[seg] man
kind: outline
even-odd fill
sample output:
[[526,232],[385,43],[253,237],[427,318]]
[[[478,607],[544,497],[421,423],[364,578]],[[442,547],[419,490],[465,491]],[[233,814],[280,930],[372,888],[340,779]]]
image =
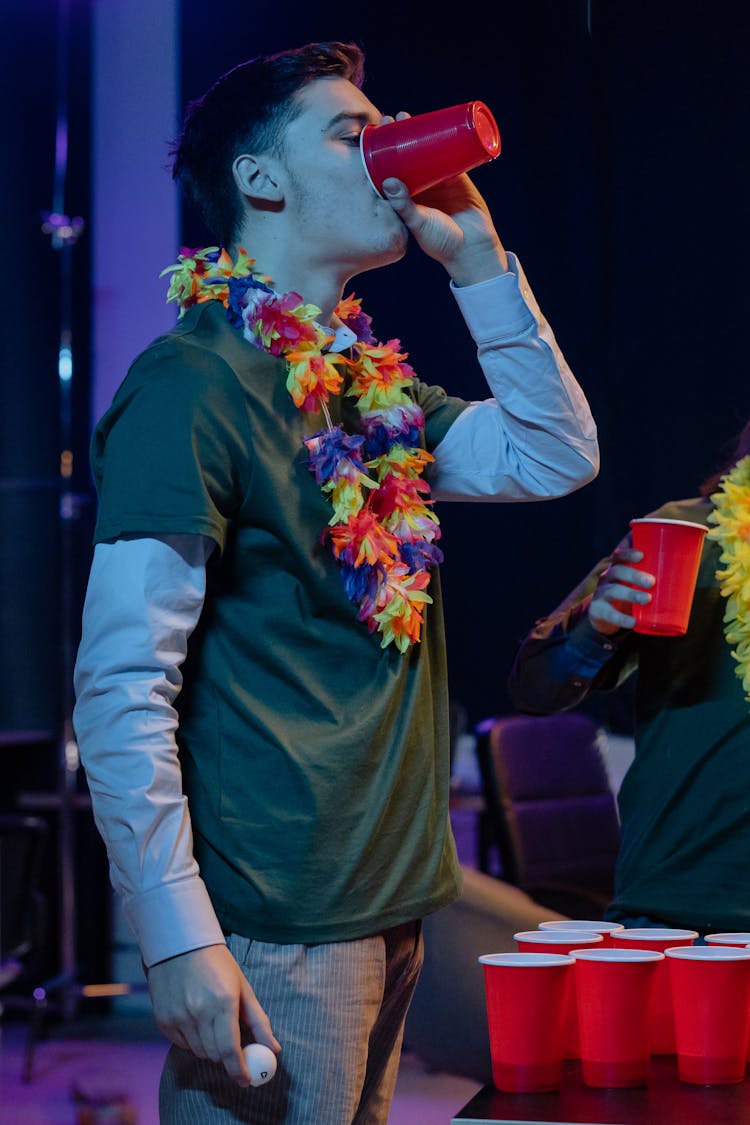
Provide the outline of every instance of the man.
[[[185,254],[173,272],[170,294],[182,307],[178,326],[138,357],[96,430],[91,448],[100,504],[76,675],[75,729],[113,876],[141,947],[157,1022],[172,1042],[161,1084],[162,1121],[385,1122],[396,1076],[404,1018],[421,963],[420,919],[458,896],[461,878],[448,820],[448,704],[434,499],[519,500],[560,496],[589,482],[599,467],[596,431],[587,403],[536,304],[518,262],[503,248],[485,204],[467,176],[457,177],[415,203],[398,180],[386,180],[382,200],[369,185],[358,148],[361,129],[385,120],[361,91],[363,58],[357,46],[318,43],[237,66],[190,107],[176,152],[175,172],[226,250]],[[415,378],[397,339],[379,345],[356,301],[340,302],[351,277],[402,258],[409,236],[446,270],[493,394],[485,402],[469,404]],[[274,1081],[251,1090],[241,1046],[252,1038],[281,1053]]]
[[[687,634],[673,637],[636,634],[628,604],[649,602],[654,576],[631,565],[643,559],[626,535],[610,557],[604,558],[552,614],[539,620],[519,644],[508,683],[512,704],[521,711],[543,713],[572,709],[594,692],[612,690],[635,675],[635,755],[619,789],[621,844],[616,867],[614,899],[604,917],[632,927],[667,926],[706,932],[750,930],[747,859],[750,842],[750,712],[740,676],[740,631],[724,618],[730,589],[721,567],[728,559],[724,530],[737,517],[746,524],[747,498],[735,518],[724,513],[749,489],[735,487],[731,473],[747,474],[750,424],[745,425],[728,466],[702,484],[698,497],[666,503],[651,515],[708,525]],[[741,590],[742,576],[730,578]]]

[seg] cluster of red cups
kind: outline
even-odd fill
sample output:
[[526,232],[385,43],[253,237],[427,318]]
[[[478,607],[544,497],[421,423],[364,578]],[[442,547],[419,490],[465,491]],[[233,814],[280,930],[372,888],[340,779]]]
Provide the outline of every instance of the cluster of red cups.
[[704,1085],[740,1083],[744,1081],[750,1048],[750,933],[707,934],[706,943],[696,945],[697,931],[667,928],[627,929],[618,924],[585,920],[543,921],[537,930],[516,933],[517,951],[480,956],[484,972],[493,1079],[498,1089],[510,1092],[534,1092],[559,1088],[564,1059],[580,1057],[582,1082],[593,1087],[621,1087],[647,1085],[651,1054],[676,1054],[679,1080]]

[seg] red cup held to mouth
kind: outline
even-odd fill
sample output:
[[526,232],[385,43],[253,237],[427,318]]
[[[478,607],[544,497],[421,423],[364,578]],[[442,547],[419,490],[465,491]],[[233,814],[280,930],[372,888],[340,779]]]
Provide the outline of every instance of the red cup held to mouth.
[[382,197],[382,185],[385,178],[394,177],[404,182],[412,196],[449,178],[471,170],[494,159],[500,154],[501,142],[498,126],[489,108],[482,101],[473,101],[380,125],[366,125],[361,133],[360,146],[365,171],[375,191]]

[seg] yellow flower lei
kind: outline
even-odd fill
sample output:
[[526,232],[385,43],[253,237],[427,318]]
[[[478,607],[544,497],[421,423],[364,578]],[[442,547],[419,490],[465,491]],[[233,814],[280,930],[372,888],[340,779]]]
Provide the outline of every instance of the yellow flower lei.
[[746,699],[750,703],[750,455],[737,462],[733,469],[721,478],[717,491],[710,497],[715,509],[708,518],[715,527],[709,529],[708,538],[718,542],[721,548],[720,562],[724,567],[716,572],[722,596],[727,599],[724,615],[725,638],[732,649],[732,654],[738,665],[736,673],[742,683]]

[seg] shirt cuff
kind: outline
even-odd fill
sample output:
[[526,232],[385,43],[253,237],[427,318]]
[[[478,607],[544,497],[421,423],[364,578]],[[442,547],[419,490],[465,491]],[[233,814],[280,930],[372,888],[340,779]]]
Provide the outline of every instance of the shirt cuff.
[[509,271],[496,277],[472,285],[457,287],[451,280],[450,288],[476,345],[482,345],[508,337],[514,337],[529,330],[535,323],[534,315],[525,300],[520,285],[523,275],[515,254],[507,253]]
[[608,660],[627,634],[627,630],[622,630],[616,634],[609,635],[598,632],[591,624],[588,617],[584,617],[571,633],[570,639],[577,653],[587,661],[591,661],[600,666]]
[[136,936],[146,968],[174,956],[206,946],[225,943],[225,936],[218,921],[203,881],[197,876],[158,887],[123,903],[123,911]]

